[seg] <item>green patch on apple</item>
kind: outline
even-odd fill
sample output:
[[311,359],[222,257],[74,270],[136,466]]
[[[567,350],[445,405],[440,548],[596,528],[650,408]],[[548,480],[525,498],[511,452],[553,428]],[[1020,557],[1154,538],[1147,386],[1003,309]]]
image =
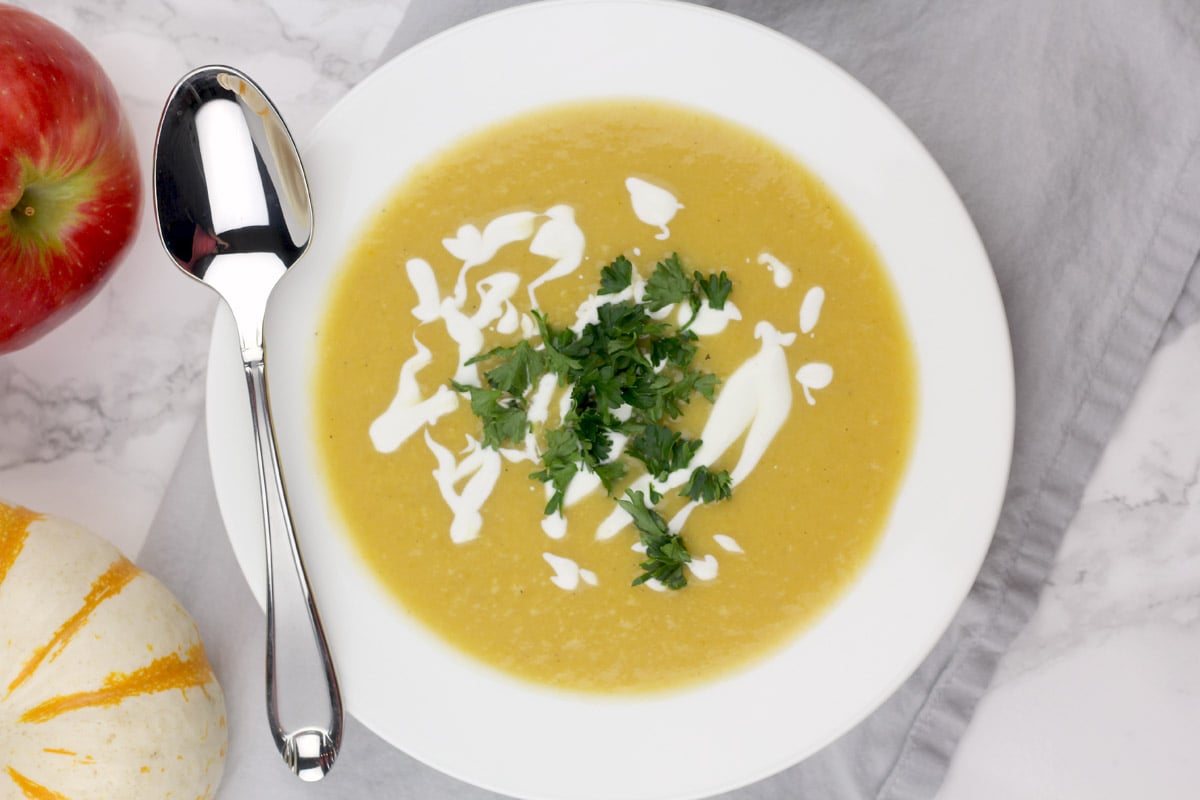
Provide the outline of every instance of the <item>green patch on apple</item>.
[[60,256],[65,254],[63,236],[85,220],[80,209],[79,198],[93,196],[96,192],[96,183],[88,168],[75,172],[43,176],[39,175],[31,159],[20,159],[23,176],[23,191],[16,204],[6,217],[0,217],[0,241],[8,240],[21,251],[16,255],[16,265],[36,265],[42,275],[48,274],[48,257],[52,255]]

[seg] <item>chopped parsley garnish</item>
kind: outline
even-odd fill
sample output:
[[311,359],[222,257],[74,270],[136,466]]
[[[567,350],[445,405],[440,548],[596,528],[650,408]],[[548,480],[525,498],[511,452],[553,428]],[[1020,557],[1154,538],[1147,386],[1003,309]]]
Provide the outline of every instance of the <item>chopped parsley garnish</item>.
[[687,580],[683,570],[684,565],[692,560],[681,536],[670,533],[666,522],[658,512],[646,506],[643,493],[635,491],[626,491],[627,499],[618,500],[618,504],[630,514],[639,533],[641,542],[646,548],[647,560],[640,565],[644,572],[633,581],[632,585],[637,586],[651,579],[656,579],[668,588],[677,590],[686,586]]
[[676,254],[672,255],[657,264],[656,269],[646,285],[645,296],[650,312],[656,312],[669,305],[678,303],[693,296],[693,280],[686,273]]
[[[610,496],[629,470],[629,461],[614,453],[613,434],[627,437],[625,455],[642,463],[652,479],[664,483],[670,475],[686,469],[702,443],[670,428],[669,421],[679,418],[695,393],[712,402],[719,378],[692,366],[699,337],[687,328],[650,316],[668,306],[687,301],[694,317],[703,302],[720,311],[733,288],[726,273],[704,275],[695,270],[690,278],[676,253],[657,263],[638,303],[633,300],[606,301],[596,308],[596,319],[576,333],[569,328],[556,328],[544,314],[531,310],[542,343],[538,348],[523,340],[514,345],[494,348],[467,361],[491,367],[482,374],[487,388],[452,383],[456,391],[469,394],[472,412],[482,420],[484,446],[496,448],[523,442],[530,428],[526,413],[526,395],[548,373],[556,376],[560,386],[571,386],[571,406],[558,427],[542,429],[541,469],[530,475],[553,489],[545,514],[561,513],[567,487],[582,469],[596,474]],[[691,560],[682,536],[670,533],[661,515],[653,508],[663,497],[651,484],[648,493],[629,491],[617,503],[631,515],[648,553],[635,586],[653,578],[674,590],[687,585],[682,566]],[[708,503],[731,497],[729,472],[713,473],[704,465],[693,471],[682,495]],[[599,295],[615,295],[633,286],[634,266],[622,255],[601,269]]]
[[692,472],[688,483],[680,494],[689,498],[694,501],[709,503],[730,498],[732,491],[732,485],[729,473],[725,470],[715,473],[711,472],[707,467],[702,465]]
[[732,289],[732,282],[728,277],[726,272],[722,271],[719,276],[714,274],[705,277],[697,270],[693,275],[697,286],[703,294],[711,307],[716,310],[723,310],[726,301]]
[[655,423],[645,426],[641,433],[631,439],[629,443],[629,454],[645,463],[647,472],[660,482],[665,481],[670,473],[685,468],[701,443],[699,440],[688,440],[683,438],[682,434],[671,430],[664,425]]
[[719,274],[711,273],[707,276],[696,270],[689,279],[677,255],[673,254],[656,266],[655,272],[647,283],[645,295],[650,311],[655,312],[669,305],[687,300],[693,310],[698,309],[702,301],[706,301],[714,310],[722,310],[732,288],[732,282],[724,270]]
[[455,390],[464,393],[469,393],[472,412],[483,421],[483,446],[496,448],[523,440],[528,429],[528,422],[523,404],[500,389],[487,389],[451,382]]
[[496,358],[500,360],[499,364],[484,375],[492,388],[519,397],[546,372],[545,360],[541,352],[533,349],[529,342],[523,340],[514,346],[497,348],[466,361],[467,365]]
[[619,293],[629,287],[632,282],[632,265],[624,255],[620,255],[610,264],[601,269],[601,284],[598,294],[602,295]]
[[579,463],[582,459],[580,441],[572,427],[560,427],[546,431],[546,449],[542,452],[543,469],[529,476],[552,485],[555,491],[543,512],[548,515],[561,510],[564,495],[567,487],[578,471]]

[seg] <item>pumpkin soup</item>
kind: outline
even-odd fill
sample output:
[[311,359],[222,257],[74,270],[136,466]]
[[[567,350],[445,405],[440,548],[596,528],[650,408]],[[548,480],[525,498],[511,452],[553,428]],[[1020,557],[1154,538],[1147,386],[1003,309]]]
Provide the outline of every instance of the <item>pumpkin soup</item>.
[[534,681],[576,690],[625,691],[675,687],[713,676],[772,650],[820,613],[861,568],[882,532],[910,450],[915,403],[912,349],[888,277],[867,239],[825,186],[774,144],[711,115],[655,101],[589,102],[530,113],[459,142],[406,180],[366,228],[343,268],[319,331],[316,430],[328,484],[363,560],[403,606],[456,646],[494,666]]

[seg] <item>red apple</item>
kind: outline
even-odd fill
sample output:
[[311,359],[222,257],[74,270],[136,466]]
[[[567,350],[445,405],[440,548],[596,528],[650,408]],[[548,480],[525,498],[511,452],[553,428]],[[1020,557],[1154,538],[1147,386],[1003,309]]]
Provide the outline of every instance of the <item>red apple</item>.
[[0,4],[0,354],[32,342],[83,305],[104,283],[133,239],[141,202],[141,185],[134,140],[113,86],[95,59],[68,33],[30,12]]

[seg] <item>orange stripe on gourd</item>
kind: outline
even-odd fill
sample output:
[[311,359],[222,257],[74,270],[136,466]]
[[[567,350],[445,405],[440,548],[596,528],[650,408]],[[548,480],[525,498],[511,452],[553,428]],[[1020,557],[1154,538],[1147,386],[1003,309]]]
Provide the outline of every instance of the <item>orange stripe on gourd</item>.
[[138,568],[122,556],[110,565],[107,571],[96,579],[78,611],[62,624],[48,642],[36,650],[8,687],[7,694],[11,695],[13,691],[32,675],[47,657],[52,661],[58,656],[77,632],[86,625],[91,615],[99,605],[109,598],[118,595],[129,582],[140,573]]
[[101,689],[55,697],[27,710],[18,720],[23,723],[42,723],[68,712],[91,707],[114,706],[131,697],[179,689],[186,694],[186,689],[205,686],[214,679],[201,645],[197,643],[191,647],[186,658],[181,658],[177,652],[155,660],[145,667],[128,674],[115,673],[107,677]]
[[11,767],[6,767],[7,774],[23,793],[28,800],[71,800],[67,796],[57,793],[38,783],[26,777]]
[[22,550],[28,535],[28,527],[34,521],[41,519],[42,515],[19,506],[10,506],[0,501],[0,584],[3,584],[9,570]]

